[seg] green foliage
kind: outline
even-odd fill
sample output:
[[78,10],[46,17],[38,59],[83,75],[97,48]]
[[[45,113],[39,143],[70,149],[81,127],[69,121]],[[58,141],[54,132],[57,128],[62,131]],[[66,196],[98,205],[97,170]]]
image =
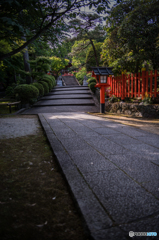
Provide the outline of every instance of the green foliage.
[[87,80],[88,84],[92,83],[92,82],[96,84],[96,79],[93,77],[91,77]]
[[96,83],[94,82],[92,82],[89,84],[88,85],[91,90],[91,91],[95,93],[96,88],[95,87]]
[[[93,70],[91,68],[92,66],[96,66],[97,62],[96,64],[96,60],[94,54],[94,50],[92,46],[91,46],[88,51],[86,57],[86,63],[87,63],[86,65],[87,71]],[[101,63],[100,59],[102,48],[102,44],[104,43],[102,43],[98,42],[100,43],[94,43],[94,47],[95,47],[98,60],[99,66],[102,65],[102,61]]]
[[115,102],[119,102],[121,100],[119,99],[114,95],[113,96],[109,98],[109,102],[114,103]]
[[47,82],[43,81],[39,81],[39,83],[43,85],[44,90],[44,94],[48,94],[49,92],[49,87]]
[[87,53],[90,43],[90,41],[89,40],[83,41],[85,40],[78,40],[80,41],[75,41],[74,45],[72,47],[71,51],[69,55],[70,56],[72,57],[72,64],[75,68],[79,68],[80,66],[85,64],[86,60],[86,57]]
[[84,77],[87,73],[86,69],[84,66],[76,75],[76,77],[80,84],[81,84],[82,86]]
[[54,76],[46,74],[46,75],[43,76],[43,81],[44,79],[47,80],[51,81],[52,85],[52,89],[56,84],[56,81]]
[[52,70],[55,74],[57,77],[62,69],[63,69],[68,65],[69,61],[68,59],[62,59],[58,57],[54,56],[50,58],[51,62],[51,66]]
[[29,74],[31,75],[33,79],[38,79],[38,80],[42,79],[45,74],[50,70],[51,62],[50,58],[44,56],[40,56],[38,57],[34,60],[27,61],[30,63],[32,71],[31,73],[27,73],[25,74]]
[[[87,69],[90,69],[91,64],[92,64],[90,60],[92,60],[93,60],[93,64],[95,66],[99,66],[100,62],[100,55],[101,49],[99,52],[99,45],[101,46],[103,44],[98,44],[96,43],[103,42],[103,41],[105,37],[105,33],[102,26],[100,24],[101,20],[99,14],[90,14],[82,13],[79,18],[70,22],[71,26],[72,30],[73,29],[76,36],[75,40],[77,40],[72,48],[72,50],[70,54],[73,58],[73,66],[78,67],[82,66],[86,64],[87,64]],[[91,53],[88,53],[89,52],[91,48]],[[97,45],[95,46],[95,42]]]
[[[54,45],[60,41],[68,32],[68,24],[65,22],[72,19],[74,20],[78,19],[78,15],[80,14],[81,7],[88,7],[88,5],[91,10],[93,8],[98,13],[98,17],[101,12],[106,12],[108,5],[108,0],[96,0],[98,1],[90,0],[89,1],[83,0],[79,1],[75,0],[68,1],[68,0],[57,1],[51,0],[42,1],[32,0],[23,1],[25,0],[15,0],[17,1],[9,0],[2,0],[0,6],[0,10],[1,14],[0,19],[1,24],[0,25],[1,39],[7,39],[7,42],[13,45],[14,51],[9,53],[9,55],[3,54],[0,59],[1,60],[8,57],[13,55],[18,52],[19,52],[28,45],[35,41],[38,38],[50,43],[49,44]],[[20,40],[22,36],[27,36],[26,45],[22,44],[21,48],[17,47],[16,39]]]
[[37,82],[31,84],[36,87],[39,91],[39,96],[43,96],[44,94],[44,90],[43,85]]
[[87,79],[91,78],[92,74],[93,73],[87,73],[86,75]]
[[33,99],[37,99],[37,98],[39,95],[39,91],[35,86],[26,84],[20,84],[22,85],[17,85],[19,86],[15,87],[14,92],[17,98],[17,99],[22,101],[22,103],[28,103],[30,102],[31,104],[32,100]]
[[159,67],[158,63],[159,61],[159,48],[157,48],[157,38],[159,34],[159,30],[158,23],[159,19],[158,15],[159,9],[159,5],[157,0],[150,1],[148,0],[123,0],[117,5],[116,5],[111,9],[106,22],[106,28],[107,36],[104,42],[102,52],[102,58],[105,65],[109,65],[114,67],[113,72],[116,73],[121,73],[121,71],[126,70],[130,72],[138,72],[142,68],[145,62],[150,64],[155,69]]
[[152,104],[153,102],[151,98],[148,93],[145,93],[145,96],[143,100],[141,101],[145,104],[144,105]]
[[5,94],[6,92],[6,96],[13,97],[14,95],[14,88],[12,86],[8,86],[6,89]]
[[45,80],[43,77],[42,81],[47,83],[49,88],[49,90],[50,92],[53,87],[52,81],[51,80],[46,78]]

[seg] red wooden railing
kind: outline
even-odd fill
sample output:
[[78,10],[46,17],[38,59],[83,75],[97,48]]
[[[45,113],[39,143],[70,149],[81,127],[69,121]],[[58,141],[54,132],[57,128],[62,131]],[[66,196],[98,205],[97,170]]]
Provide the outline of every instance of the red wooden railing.
[[150,74],[148,71],[142,71],[142,73],[134,74],[133,73],[129,74],[122,74],[121,76],[113,77],[112,76],[108,77],[108,82],[110,85],[110,89],[108,88],[105,89],[106,94],[110,96],[115,95],[116,97],[120,97],[123,101],[126,97],[130,97],[132,98],[137,97],[141,97],[142,99],[145,97],[145,93],[152,97],[152,96],[157,97],[158,94],[159,96],[159,74],[156,69],[154,72],[150,70]]

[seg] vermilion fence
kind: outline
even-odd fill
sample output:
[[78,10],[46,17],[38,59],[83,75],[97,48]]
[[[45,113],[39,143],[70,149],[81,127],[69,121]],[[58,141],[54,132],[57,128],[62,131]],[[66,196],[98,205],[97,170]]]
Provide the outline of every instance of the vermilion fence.
[[147,72],[149,71],[142,71],[142,73],[134,74],[133,73],[129,74],[122,74],[121,76],[113,77],[112,76],[108,77],[108,83],[110,83],[110,89],[106,88],[107,95],[111,96],[114,95],[117,97],[119,97],[123,100],[127,97],[133,98],[136,97],[140,97],[144,98],[145,97],[145,93],[152,97],[152,96],[157,97],[158,94],[159,96],[159,74],[156,69],[153,73],[153,71]]

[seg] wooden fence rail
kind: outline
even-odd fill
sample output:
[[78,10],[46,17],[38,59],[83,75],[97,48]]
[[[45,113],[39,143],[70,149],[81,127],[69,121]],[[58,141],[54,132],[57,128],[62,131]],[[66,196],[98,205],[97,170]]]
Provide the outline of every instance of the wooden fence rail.
[[115,95],[116,97],[120,97],[123,101],[126,97],[134,98],[138,97],[139,98],[141,97],[143,99],[147,93],[150,97],[154,96],[156,98],[159,93],[159,74],[156,69],[154,72],[150,70],[150,74],[148,71],[142,71],[142,73],[134,74],[133,73],[129,74],[122,74],[121,76],[113,77],[112,76],[108,77],[108,82],[110,85],[110,91],[107,87],[105,90],[106,94],[110,96]]

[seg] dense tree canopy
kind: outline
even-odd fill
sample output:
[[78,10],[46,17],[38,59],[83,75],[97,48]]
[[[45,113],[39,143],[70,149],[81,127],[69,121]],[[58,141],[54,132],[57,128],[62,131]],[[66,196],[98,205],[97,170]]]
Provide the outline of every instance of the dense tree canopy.
[[[82,65],[85,63],[88,67],[89,65],[88,61],[92,58],[96,59],[95,60],[95,65],[99,66],[100,53],[99,52],[96,48],[95,43],[97,42],[101,42],[103,41],[105,37],[105,33],[100,23],[101,23],[101,19],[99,15],[97,14],[85,14],[85,13],[80,15],[80,18],[76,19],[76,21],[71,21],[71,28],[76,40],[78,40],[77,45],[74,46],[71,53],[73,57],[77,59],[77,58],[78,56],[84,58],[81,61]],[[92,51],[91,56],[89,55],[88,57],[87,53],[89,50],[91,46]],[[81,62],[78,60],[77,61],[77,65]]]
[[[64,0],[42,0],[15,0],[17,1],[9,0],[1,0],[0,5],[0,30],[1,36],[0,40],[4,40],[11,43],[14,46],[11,52],[5,53],[1,53],[0,60],[4,59],[13,55],[24,49],[27,45],[31,43],[41,36],[46,38],[53,42],[60,39],[59,36],[61,36],[67,27],[66,21],[72,18],[76,18],[80,11],[81,7],[88,6],[90,8],[95,7],[96,11],[99,13],[106,10],[108,5],[108,0],[70,0],[72,1]],[[20,40],[22,36],[27,38],[26,42],[19,45],[15,44],[15,41]]]
[[106,65],[112,65],[117,72],[120,70],[124,70],[136,72],[142,67],[144,63],[148,63],[152,65],[154,69],[159,68],[159,50],[157,47],[157,37],[159,34],[159,2],[156,0],[124,0],[119,4],[118,4],[112,8],[107,18],[106,24],[106,28],[107,36],[104,42],[102,54],[102,57]]

